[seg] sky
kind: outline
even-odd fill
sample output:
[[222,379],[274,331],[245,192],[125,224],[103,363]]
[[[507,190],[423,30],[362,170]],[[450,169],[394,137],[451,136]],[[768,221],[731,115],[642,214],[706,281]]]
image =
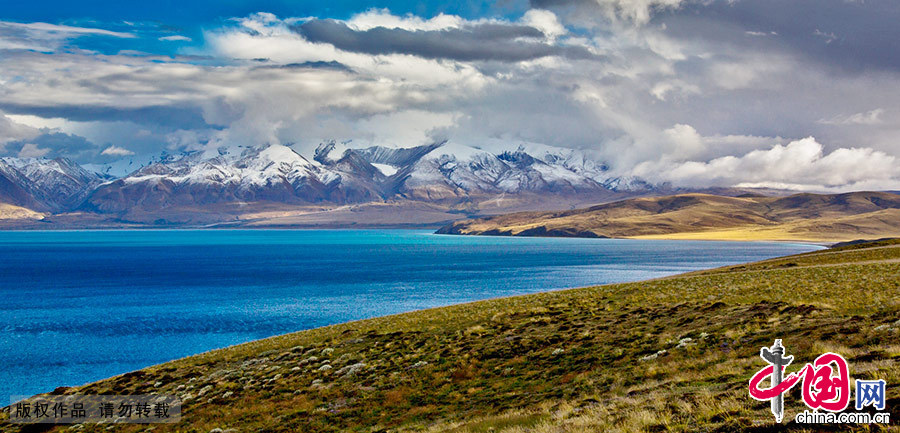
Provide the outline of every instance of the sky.
[[535,144],[577,149],[609,166],[612,173],[688,187],[727,186],[770,187],[813,191],[900,190],[900,25],[900,3],[893,0],[504,0],[492,2],[222,0],[210,1],[53,1],[5,2],[0,11],[0,157],[68,157],[88,166],[118,165],[159,154],[278,144],[290,145],[305,155],[325,140],[350,141],[355,146],[411,147],[441,140],[492,150]]

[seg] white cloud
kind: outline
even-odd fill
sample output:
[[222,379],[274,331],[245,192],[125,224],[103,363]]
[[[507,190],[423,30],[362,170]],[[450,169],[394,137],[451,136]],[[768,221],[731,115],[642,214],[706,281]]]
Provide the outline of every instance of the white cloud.
[[192,41],[192,38],[186,36],[180,35],[172,35],[168,36],[165,36],[157,38],[161,41],[183,41],[188,42]]
[[137,37],[133,34],[102,29],[51,24],[42,22],[28,23],[23,23],[7,21],[0,21],[0,49],[11,50],[51,51],[57,49],[64,41],[82,36],[94,35],[129,39]]
[[680,7],[684,0],[594,0],[604,11],[608,18],[615,20],[625,20],[637,24],[646,24],[655,12],[668,9],[674,9]]
[[691,125],[677,124],[671,128],[664,130],[663,133],[667,140],[672,146],[668,152],[669,156],[683,159],[687,159],[696,156],[705,150],[705,145],[702,137]]
[[36,138],[41,132],[36,128],[15,120],[12,116],[7,116],[0,112],[0,152],[7,142]]
[[134,155],[134,152],[124,148],[116,146],[109,146],[101,152],[101,155],[112,156],[118,157]]
[[817,123],[832,125],[875,125],[883,123],[882,116],[886,110],[879,108],[866,112],[857,113],[850,115],[840,115],[825,119],[820,119]]
[[568,33],[568,31],[553,12],[541,9],[530,9],[523,15],[521,22],[526,25],[536,28],[551,40]]
[[706,161],[689,161],[678,163],[661,162],[643,163],[636,168],[634,173],[644,177],[670,181],[680,185],[701,187],[706,186],[764,186],[803,190],[852,190],[864,185],[900,185],[900,166],[896,157],[870,148],[839,148],[825,154],[823,145],[811,137],[781,145],[775,145],[768,149],[753,150],[741,156],[726,156]]
[[37,22],[33,23],[23,23],[4,21],[0,21],[0,27],[10,28],[23,30],[34,35],[40,35],[46,37],[53,35],[64,37],[69,37],[77,35],[98,35],[122,38],[136,38],[137,36],[131,33],[119,32],[96,28],[78,27]]
[[[94,143],[110,143],[105,155],[122,150],[144,155],[151,148],[171,151],[269,143],[295,144],[299,150],[308,150],[325,139],[352,140],[357,144],[413,146],[439,137],[470,145],[495,146],[525,142],[577,148],[599,157],[617,174],[636,174],[655,180],[690,185],[888,186],[898,177],[883,170],[884,161],[897,162],[896,132],[900,126],[890,115],[900,108],[900,88],[897,73],[841,75],[767,45],[762,49],[738,50],[722,41],[678,38],[662,25],[645,25],[656,11],[680,8],[682,1],[597,0],[620,24],[575,29],[565,12],[531,9],[517,19],[467,19],[449,14],[426,18],[375,9],[355,15],[343,23],[360,30],[382,27],[421,31],[464,28],[486,22],[496,25],[535,26],[546,36],[541,43],[587,50],[599,58],[552,56],[520,62],[466,61],[427,58],[403,54],[371,55],[339,50],[332,45],[307,41],[291,27],[311,18],[281,18],[266,12],[240,18],[204,33],[203,45],[189,49],[199,57],[136,55],[106,55],[84,50],[63,50],[54,54],[24,51],[5,52],[0,61],[0,102],[18,114],[6,117],[20,132],[6,133],[6,142],[22,141],[44,127],[84,137]],[[143,113],[162,108],[195,109],[209,125],[151,125]],[[748,38],[740,28],[731,36],[758,44],[776,44],[783,38]],[[836,116],[836,107],[884,107],[855,114]],[[820,141],[789,140],[779,138],[815,135]],[[4,139],[4,118],[0,116],[0,145]],[[34,146],[21,151],[36,153],[46,150]],[[141,145],[140,131],[150,131]],[[855,172],[844,162],[854,160]]]
[[681,80],[670,80],[657,83],[650,91],[652,95],[661,101],[666,101],[673,97],[682,97],[701,93],[698,85],[689,84]]
[[352,16],[347,22],[349,26],[355,29],[363,31],[378,27],[382,27],[390,29],[418,30],[431,31],[462,27],[465,21],[459,16],[445,14],[441,13],[429,19],[424,19],[414,15],[409,14],[404,16],[393,15],[388,9],[370,9],[366,11]]
[[50,152],[50,149],[43,148],[39,148],[37,144],[31,143],[25,143],[22,147],[17,156],[21,158],[38,158],[42,157],[46,155]]
[[772,56],[774,58],[766,59],[750,58],[736,62],[730,62],[712,63],[710,69],[709,73],[713,81],[720,87],[729,90],[736,90],[754,87],[766,84],[766,78],[770,77],[778,73],[781,66],[776,59]]

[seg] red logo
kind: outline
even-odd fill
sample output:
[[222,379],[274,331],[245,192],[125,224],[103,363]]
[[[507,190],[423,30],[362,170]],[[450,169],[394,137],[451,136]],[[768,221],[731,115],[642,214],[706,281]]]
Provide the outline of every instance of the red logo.
[[[784,350],[778,339],[772,348],[761,348],[761,357],[771,364],[756,373],[749,381],[749,393],[755,400],[772,402],[772,411],[779,423],[783,415],[783,395],[788,392],[803,379],[802,394],[804,403],[813,410],[821,409],[832,412],[840,412],[847,408],[850,398],[850,387],[848,363],[841,355],[829,352],[818,356],[813,363],[808,363],[801,369],[782,378],[786,368],[794,357],[783,357]],[[770,378],[770,387],[763,389],[760,385],[766,378]]]

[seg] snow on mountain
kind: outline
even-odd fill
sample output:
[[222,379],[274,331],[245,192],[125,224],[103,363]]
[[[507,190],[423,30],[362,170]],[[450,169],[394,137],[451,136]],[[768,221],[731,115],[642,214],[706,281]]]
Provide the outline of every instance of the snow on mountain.
[[386,176],[391,176],[397,173],[398,167],[392,165],[375,163],[370,163],[376,168],[377,168],[380,172]]
[[590,160],[576,150],[542,146],[530,152],[523,146],[497,153],[458,144],[449,144],[434,149],[417,162],[406,185],[410,189],[424,188],[426,195],[447,194],[456,196],[478,194],[513,194],[523,192],[543,192],[553,194],[573,194],[609,190],[605,184],[608,179],[605,166]]
[[29,180],[4,158],[0,158],[0,203],[8,204],[27,207],[32,209],[46,207],[37,202],[32,194]]
[[33,202],[30,206],[57,211],[65,210],[77,205],[83,200],[90,190],[102,183],[103,177],[96,173],[89,172],[73,161],[66,158],[47,159],[43,158],[17,158],[7,157],[0,160],[6,167],[2,169],[4,176],[16,183],[21,189],[29,194]]
[[244,149],[235,152],[203,153],[197,152],[159,158],[119,179],[111,179],[86,170],[69,160],[0,158],[0,198],[27,204],[29,197],[45,208],[57,211],[76,209],[103,212],[127,212],[135,209],[151,213],[168,208],[194,209],[214,204],[265,202],[292,204],[348,204],[401,199],[450,204],[475,202],[497,196],[524,194],[594,197],[615,190],[653,188],[640,180],[613,177],[608,174],[606,166],[587,157],[579,151],[532,144],[492,151],[450,142],[407,148],[372,147],[358,148],[345,143],[328,142],[320,145],[309,160],[289,146],[275,145]]

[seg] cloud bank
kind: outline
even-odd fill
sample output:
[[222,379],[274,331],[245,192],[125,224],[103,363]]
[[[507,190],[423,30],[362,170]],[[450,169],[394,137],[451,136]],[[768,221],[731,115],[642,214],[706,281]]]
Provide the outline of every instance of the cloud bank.
[[[534,143],[579,149],[607,164],[613,173],[687,186],[761,186],[816,190],[898,189],[897,159],[900,155],[900,57],[891,48],[900,12],[888,2],[803,1],[585,0],[533,0],[527,8],[502,16],[465,17],[447,14],[420,16],[373,8],[345,18],[277,16],[267,12],[227,19],[192,38],[175,32],[160,34],[58,24],[0,22],[0,140],[3,155],[68,156],[84,163],[102,164],[114,159],[188,150],[214,152],[221,147],[281,143],[307,153],[325,140],[352,141],[357,145],[414,146],[440,139],[488,149]],[[819,12],[791,27],[771,16],[805,16],[816,6]],[[82,42],[89,40],[121,46],[119,50],[97,50]]]

